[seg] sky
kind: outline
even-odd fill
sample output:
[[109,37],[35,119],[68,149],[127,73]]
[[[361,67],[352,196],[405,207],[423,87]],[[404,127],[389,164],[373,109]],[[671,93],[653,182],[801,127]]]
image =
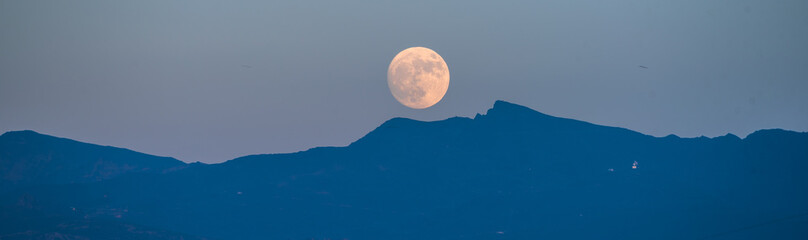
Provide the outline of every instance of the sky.
[[[808,4],[807,0],[745,0],[485,1],[149,1],[30,1],[0,1],[0,128],[2,132],[28,129],[51,135],[175,158],[188,162],[217,163],[250,154],[294,152],[318,146],[346,146],[394,116],[429,121],[486,112],[496,100],[506,100],[551,115],[629,129],[656,136],[713,137],[731,133],[743,137],[759,129],[778,128],[808,132]],[[445,59],[452,75],[449,89],[441,102],[424,110],[410,109],[398,103],[388,90],[386,75],[389,62],[400,51],[417,45],[433,49]]]

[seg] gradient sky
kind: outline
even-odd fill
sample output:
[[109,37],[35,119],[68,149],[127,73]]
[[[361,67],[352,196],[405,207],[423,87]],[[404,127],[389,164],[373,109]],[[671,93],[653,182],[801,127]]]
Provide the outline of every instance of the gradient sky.
[[[483,113],[498,99],[524,105],[548,114],[626,128],[652,135],[717,136],[732,133],[742,137],[758,129],[777,128],[808,132],[808,0],[734,0],[656,1],[652,0],[574,1],[242,1],[33,1],[0,1],[0,131],[31,129],[42,133],[177,158],[186,161],[219,162],[249,154],[299,151],[316,146],[343,146],[353,142],[389,118],[400,116],[426,121]],[[388,64],[399,50],[421,45],[437,51],[448,63],[452,79],[443,101],[426,110],[414,110],[397,103],[388,90],[386,76]]]

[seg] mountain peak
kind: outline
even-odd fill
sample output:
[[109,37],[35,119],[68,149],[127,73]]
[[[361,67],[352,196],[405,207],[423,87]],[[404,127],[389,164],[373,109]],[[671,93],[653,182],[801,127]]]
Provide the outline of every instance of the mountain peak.
[[32,130],[21,130],[19,131],[11,131],[4,133],[0,137],[0,144],[23,144],[27,143],[32,144],[49,144],[55,142],[70,143],[68,144],[77,143],[81,143],[72,139],[62,138],[58,137],[40,133]]
[[33,136],[44,135],[32,130],[21,130],[19,131],[10,131],[2,134],[0,137],[5,138],[12,137],[16,137]]
[[496,100],[492,108],[487,111],[486,115],[488,115],[492,113],[513,112],[534,112],[538,113],[538,111],[529,108],[521,105],[516,104],[501,100]]
[[523,107],[523,106],[509,102],[502,100],[496,100],[494,104],[494,108],[513,107]]
[[512,121],[532,120],[553,119],[561,119],[559,118],[548,115],[527,107],[501,100],[497,100],[491,109],[488,109],[484,115],[478,114],[473,118],[476,120],[480,120],[487,119],[491,120],[496,119]]

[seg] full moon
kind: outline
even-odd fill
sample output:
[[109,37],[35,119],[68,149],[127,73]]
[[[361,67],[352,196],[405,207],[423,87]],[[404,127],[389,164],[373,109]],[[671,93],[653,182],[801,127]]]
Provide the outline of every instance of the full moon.
[[402,51],[395,56],[389,66],[387,78],[390,91],[397,101],[406,106],[415,109],[422,109],[430,107],[440,101],[448,90],[450,78],[448,67],[443,58],[434,51],[428,48],[420,47],[412,47]]

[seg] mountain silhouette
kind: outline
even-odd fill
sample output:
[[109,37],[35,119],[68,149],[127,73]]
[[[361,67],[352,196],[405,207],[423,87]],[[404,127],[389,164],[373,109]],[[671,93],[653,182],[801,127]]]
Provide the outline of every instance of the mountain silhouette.
[[84,143],[72,140],[45,135],[28,130],[8,132],[0,136],[0,192],[4,192],[14,188],[45,184],[61,184],[87,182],[104,180],[112,178],[122,174],[134,172],[165,171],[184,166],[184,162],[171,158],[153,156],[125,149]]
[[[111,223],[139,226],[217,239],[759,239],[805,239],[808,229],[808,134],[775,129],[757,131],[742,139],[731,134],[714,138],[655,137],[628,130],[546,115],[522,106],[498,100],[484,115],[427,122],[401,118],[391,119],[347,147],[320,147],[296,153],[245,156],[219,164],[176,164],[175,160],[140,155],[129,160],[146,164],[157,170],[117,173],[104,178],[54,181],[45,173],[20,182],[41,183],[33,187],[19,187],[0,196],[0,203],[6,210],[2,222],[25,218],[22,224],[0,227],[0,237],[28,231],[69,234],[71,230],[57,229],[36,219]],[[28,162],[27,152],[44,152],[49,147],[32,142],[19,144],[27,151],[10,151],[3,145],[4,162]],[[66,168],[88,172],[85,166]],[[82,236],[94,237],[95,232],[85,231]]]

